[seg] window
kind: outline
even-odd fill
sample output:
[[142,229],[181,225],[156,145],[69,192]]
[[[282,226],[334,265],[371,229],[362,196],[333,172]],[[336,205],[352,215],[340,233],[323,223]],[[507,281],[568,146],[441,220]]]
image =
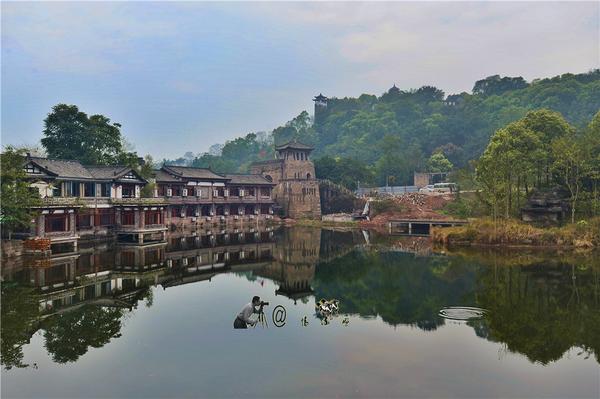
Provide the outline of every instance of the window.
[[153,211],[146,211],[145,214],[145,224],[147,225],[151,225],[162,224],[162,212],[159,210],[155,210]]
[[240,188],[238,187],[234,187],[230,188],[230,196],[234,196],[238,197],[240,193]]
[[[254,196],[256,195],[256,191],[254,187],[251,187],[246,189],[246,195],[249,196]],[[269,180],[270,176],[266,176],[267,180]]]
[[264,197],[269,197],[271,189],[268,187],[263,187],[259,190],[261,190],[261,196]]
[[84,197],[95,197],[96,193],[96,183],[92,182],[86,182],[88,183],[84,183]]
[[188,217],[192,217],[196,216],[195,213],[195,207],[193,206],[187,206],[186,209],[186,216]]
[[120,255],[121,257],[121,264],[124,265],[134,266],[135,264],[135,252],[133,251],[122,251]]
[[88,228],[92,227],[92,216],[90,212],[88,211],[78,211],[77,217],[76,220],[76,225],[78,229],[81,229]]
[[102,226],[106,226],[113,225],[114,223],[114,211],[111,209],[99,209],[97,214],[96,217],[97,221],[96,225]]
[[111,195],[111,183],[102,183],[101,186],[101,197],[110,197]]
[[180,186],[175,185],[171,187],[172,189],[172,196],[181,196],[182,189],[181,186]]
[[69,230],[69,222],[67,214],[60,214],[56,215],[45,215],[45,232],[64,232]]
[[177,206],[173,206],[171,209],[171,216],[174,217],[180,217],[181,215],[181,208]]
[[125,198],[135,198],[135,185],[128,184],[122,186],[122,197]]
[[124,179],[136,179],[136,176],[132,173],[134,172],[130,172],[123,176]]
[[127,226],[134,225],[135,223],[135,215],[133,211],[123,211],[121,215],[121,224]]
[[79,182],[71,181],[66,181],[65,184],[66,191],[65,196],[68,197],[79,197],[80,195],[80,184]]
[[60,182],[57,182],[53,183],[52,195],[55,197],[61,197],[62,195],[62,183]]
[[147,248],[145,251],[145,256],[146,264],[157,263],[161,262],[162,254],[162,249],[156,248]]

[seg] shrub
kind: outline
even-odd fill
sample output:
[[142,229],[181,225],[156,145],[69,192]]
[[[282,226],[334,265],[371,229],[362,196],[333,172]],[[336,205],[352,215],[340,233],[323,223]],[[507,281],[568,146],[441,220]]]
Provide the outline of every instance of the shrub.
[[375,201],[371,202],[371,209],[374,217],[380,214],[398,212],[402,212],[403,209],[401,205],[392,199],[383,199],[385,200]]

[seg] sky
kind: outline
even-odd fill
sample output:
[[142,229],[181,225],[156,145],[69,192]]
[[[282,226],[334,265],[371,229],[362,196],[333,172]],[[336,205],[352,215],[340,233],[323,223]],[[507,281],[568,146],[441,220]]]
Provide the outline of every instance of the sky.
[[471,90],[475,81],[491,75],[522,76],[528,81],[569,72],[581,73],[600,67],[600,2],[509,2],[282,3],[124,2],[108,3],[86,2],[1,2],[1,144],[37,146],[42,135],[44,118],[57,103],[76,104],[84,113],[104,115],[121,124],[123,134],[140,155],[150,153],[156,159],[181,157],[185,152],[202,153],[212,145],[253,132],[272,130],[306,110],[313,114],[312,97],[321,92],[328,97],[358,96],[363,93],[380,95],[394,84],[403,90],[432,84],[450,94]]

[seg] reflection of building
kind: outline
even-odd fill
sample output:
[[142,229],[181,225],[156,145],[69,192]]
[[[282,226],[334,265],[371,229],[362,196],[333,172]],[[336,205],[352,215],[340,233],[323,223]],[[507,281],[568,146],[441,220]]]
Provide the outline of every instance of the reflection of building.
[[275,200],[282,209],[284,216],[295,218],[315,218],[320,219],[321,215],[319,184],[315,177],[315,167],[309,156],[314,148],[296,141],[292,141],[276,147],[277,159],[268,161],[256,162],[250,166],[252,173],[261,175],[275,184],[274,193]]
[[81,246],[77,252],[43,257],[25,257],[20,260],[7,261],[9,267],[2,267],[2,281],[14,281],[36,288],[39,295],[40,310],[47,315],[88,304],[132,307],[149,286],[161,284],[164,288],[210,278],[219,273],[264,268],[273,261],[275,242],[273,230],[268,226],[248,227],[228,230],[201,230],[189,234],[170,234],[167,241],[143,246],[133,245],[113,246],[106,244],[89,248]]
[[316,266],[319,260],[321,240],[321,229],[295,227],[292,229],[287,228],[282,230],[282,234],[280,235],[275,249],[274,262],[260,271],[259,274],[278,282],[279,287],[276,291],[276,295],[282,295],[290,298],[296,300],[307,296],[313,293],[311,283],[314,278]]

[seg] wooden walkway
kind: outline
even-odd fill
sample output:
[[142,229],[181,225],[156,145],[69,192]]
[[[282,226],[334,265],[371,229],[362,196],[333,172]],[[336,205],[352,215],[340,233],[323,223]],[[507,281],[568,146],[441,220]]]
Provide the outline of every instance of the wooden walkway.
[[388,221],[388,228],[389,234],[410,235],[426,236],[430,234],[431,227],[449,227],[468,224],[468,221],[464,220],[444,220],[422,219],[393,219]]

